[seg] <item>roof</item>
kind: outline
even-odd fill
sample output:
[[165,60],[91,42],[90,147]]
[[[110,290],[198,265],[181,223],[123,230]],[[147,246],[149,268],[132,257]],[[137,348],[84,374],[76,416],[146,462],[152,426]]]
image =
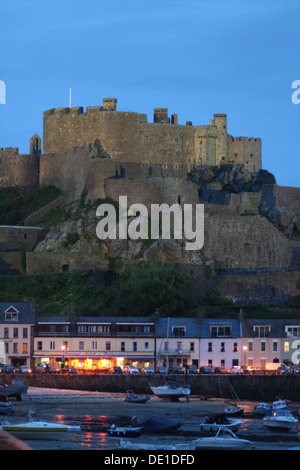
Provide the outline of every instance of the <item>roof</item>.
[[270,332],[268,337],[277,338],[281,338],[285,337],[285,326],[300,326],[300,319],[248,319],[243,321],[243,337],[254,337],[258,336],[254,334],[254,326],[270,326],[271,328]]
[[[156,334],[157,337],[174,337],[173,332],[173,327],[176,326],[178,327],[183,326],[185,327],[185,337],[196,338],[194,337],[199,337],[200,333],[200,326],[199,322],[197,318],[177,317],[173,318],[160,318],[157,323]],[[168,327],[169,323],[169,330],[167,333]]]
[[230,325],[231,327],[231,336],[229,337],[240,337],[240,321],[237,319],[203,319],[201,325],[201,337],[211,337],[210,330],[211,326],[226,326]]
[[19,312],[18,322],[12,322],[10,323],[27,324],[34,324],[35,318],[35,312],[34,310],[31,302],[3,302],[5,303],[0,303],[0,323],[7,323],[5,320],[5,311],[12,307]]

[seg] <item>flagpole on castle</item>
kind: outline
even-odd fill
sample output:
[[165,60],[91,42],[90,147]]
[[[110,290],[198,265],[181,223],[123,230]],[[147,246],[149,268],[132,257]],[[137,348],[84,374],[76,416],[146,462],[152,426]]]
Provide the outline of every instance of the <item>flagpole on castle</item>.
[[71,109],[71,87],[69,90],[69,106]]

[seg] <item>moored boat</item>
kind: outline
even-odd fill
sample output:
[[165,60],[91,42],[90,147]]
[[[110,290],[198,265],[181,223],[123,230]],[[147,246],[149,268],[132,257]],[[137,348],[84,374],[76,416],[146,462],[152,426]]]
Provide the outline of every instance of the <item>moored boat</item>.
[[264,416],[269,409],[270,411],[270,405],[266,404],[268,403],[260,402],[262,403],[259,403],[255,406],[254,411],[258,414]]
[[132,420],[135,425],[143,427],[145,433],[159,433],[172,432],[176,430],[183,424],[179,421],[165,418],[157,416],[153,416],[143,419],[137,420],[134,417]]
[[205,422],[200,424],[200,432],[216,432],[220,429],[229,429],[234,432],[238,431],[243,422],[241,419],[227,417],[225,414],[220,414],[211,417],[207,417],[205,421]]
[[133,390],[129,390],[128,389],[126,398],[124,400],[125,402],[136,403],[146,403],[151,398],[148,396],[139,396],[134,393]]
[[264,425],[270,429],[277,430],[289,430],[293,428],[299,429],[299,422],[286,407],[278,410],[272,409],[267,411],[263,420]]
[[236,436],[230,429],[223,428],[219,428],[215,436],[209,437],[204,437],[200,438],[195,441],[195,450],[249,450],[254,448],[254,443],[250,441],[245,439],[241,439]]
[[235,416],[239,416],[243,415],[244,411],[244,408],[240,406],[232,406],[224,409],[224,413],[228,416],[232,417]]
[[81,426],[66,425],[68,424],[52,423],[41,420],[34,420],[31,413],[29,413],[29,421],[24,423],[18,423],[12,424],[7,421],[1,422],[0,429],[10,433],[15,436],[22,439],[53,439],[63,437],[67,435],[80,434],[81,430]]
[[178,398],[185,397],[188,399],[189,395],[190,397],[191,390],[189,386],[183,386],[179,384],[175,383],[170,383],[165,385],[159,386],[150,386],[152,391],[157,397],[170,399],[174,401],[180,399]]
[[144,428],[140,426],[116,426],[114,423],[107,431],[111,436],[124,437],[136,437],[140,436],[143,432]]
[[23,394],[27,394],[28,386],[24,384],[23,380],[21,378],[17,377],[12,379],[10,384],[8,385],[0,385],[0,395],[3,395],[9,397],[16,397],[17,400],[21,400]]

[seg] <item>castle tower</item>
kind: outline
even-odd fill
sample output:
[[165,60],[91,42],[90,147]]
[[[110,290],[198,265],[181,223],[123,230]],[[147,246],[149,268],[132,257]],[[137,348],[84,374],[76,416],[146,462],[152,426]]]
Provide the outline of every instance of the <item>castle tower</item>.
[[168,117],[168,109],[166,108],[155,108],[154,111],[154,123],[169,123],[170,121]]
[[31,137],[30,142],[30,155],[41,155],[41,138],[36,134],[35,134]]
[[219,113],[218,114],[214,114],[214,118],[213,122],[217,129],[216,153],[216,165],[220,165],[226,163],[228,159],[228,146],[227,123],[227,115]]
[[115,98],[104,98],[103,101],[103,106],[104,110],[109,111],[116,111],[117,107],[117,99]]

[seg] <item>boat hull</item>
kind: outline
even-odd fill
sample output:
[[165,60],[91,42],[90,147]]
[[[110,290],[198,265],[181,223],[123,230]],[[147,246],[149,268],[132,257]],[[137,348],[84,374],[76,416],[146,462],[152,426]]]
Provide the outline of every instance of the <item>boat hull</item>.
[[151,386],[152,391],[156,396],[160,398],[164,398],[177,399],[183,397],[189,397],[189,396],[191,392],[190,388],[186,387],[180,387],[164,386]]
[[253,447],[253,443],[249,441],[241,439],[213,438],[200,438],[195,441],[195,450],[249,450]]
[[34,423],[29,423],[12,425],[10,424],[1,424],[0,429],[10,433],[16,437],[26,440],[32,440],[57,439],[69,437],[80,434],[81,430],[80,426],[72,426],[56,424],[52,424],[44,422],[38,422]]

